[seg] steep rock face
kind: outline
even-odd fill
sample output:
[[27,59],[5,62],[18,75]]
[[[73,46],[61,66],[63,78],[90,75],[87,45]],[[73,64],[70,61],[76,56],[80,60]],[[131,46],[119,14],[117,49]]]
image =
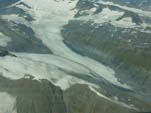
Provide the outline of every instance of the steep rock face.
[[68,113],[75,113],[73,112],[80,113],[101,113],[99,112],[104,113],[132,113],[136,112],[136,110],[132,110],[122,106],[119,106],[119,105],[115,103],[105,99],[102,97],[100,97],[93,92],[89,90],[89,88],[85,85],[76,85],[70,88],[66,91],[65,91],[64,95],[65,101],[67,105],[67,109]]
[[0,92],[7,92],[7,93],[16,97],[16,105],[14,105],[17,112],[18,113],[66,113],[66,108],[63,97],[63,93],[61,89],[57,87],[52,84],[47,80],[43,80],[39,81],[23,78],[18,80],[10,80],[1,76],[0,77]]

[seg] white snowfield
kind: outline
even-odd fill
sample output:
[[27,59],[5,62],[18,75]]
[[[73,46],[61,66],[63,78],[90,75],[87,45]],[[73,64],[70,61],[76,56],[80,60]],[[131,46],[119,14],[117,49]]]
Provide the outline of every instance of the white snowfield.
[[0,32],[0,46],[4,46],[3,47],[7,46],[7,43],[11,41],[11,39],[3,34],[3,33]]
[[106,5],[109,5],[119,7],[119,8],[133,12],[141,16],[151,17],[151,12],[149,11],[144,11],[141,9],[132,8],[127,6],[122,6],[118,4],[112,3],[114,2],[107,2],[100,0],[98,0],[97,4],[98,3]]
[[17,110],[15,108],[16,102],[16,98],[9,95],[10,94],[4,93],[0,93],[0,100],[4,100],[2,101],[0,101],[0,113],[17,113]]
[[[96,14],[94,14],[94,9],[98,7],[94,5],[94,7],[89,10],[85,10],[80,12],[81,15],[85,13],[89,15],[85,15],[77,18],[74,20],[90,21],[99,25],[102,25],[102,23],[109,23],[116,27],[127,28],[137,28],[142,27],[140,28],[144,28],[147,26],[144,26],[145,23],[140,24],[142,25],[137,25],[136,23],[132,21],[132,17],[128,17],[122,18],[123,15],[124,17],[125,12],[124,11],[112,10],[107,7],[103,9],[100,13]],[[127,10],[135,13],[141,16],[151,17],[151,13],[149,12],[144,11],[137,9],[131,8],[129,9],[128,7],[124,6],[123,7],[119,5],[115,4],[114,4],[111,2],[103,2],[99,1],[98,3],[106,5],[109,5],[116,6],[124,10]],[[121,18],[123,19],[118,20],[116,20],[120,18]],[[147,25],[150,26],[151,26],[151,25]]]
[[[88,14],[90,15],[80,17],[75,20],[89,21],[93,21],[94,23],[101,24],[107,22],[113,22],[117,20],[115,19],[119,19],[118,18],[123,16],[124,14],[124,12],[114,11],[113,11],[108,8],[104,8],[100,13],[94,15],[93,13]],[[83,13],[86,12],[90,11],[88,10],[89,11],[86,10],[84,11],[83,12]]]
[[134,28],[139,27],[135,24],[137,23],[132,22],[132,18],[130,17],[126,17],[122,19],[121,20],[112,22],[112,25],[119,27],[126,28]]
[[[115,75],[114,70],[92,59],[78,54],[74,52],[63,43],[63,38],[61,35],[61,31],[64,25],[68,24],[68,21],[74,19],[74,16],[77,11],[74,9],[76,5],[77,0],[48,0],[21,0],[32,8],[29,9],[21,5],[16,6],[21,8],[29,13],[34,17],[35,21],[28,23],[28,26],[32,27],[36,35],[54,54],[40,54],[18,53],[13,53],[18,57],[5,56],[7,57],[0,57],[0,73],[7,77],[11,79],[18,79],[24,77],[24,74],[29,74],[33,75],[37,79],[47,79],[51,81],[51,82],[65,90],[75,84],[86,84],[90,86],[90,89],[96,93],[96,92],[93,88],[97,88],[98,86],[81,79],[75,77],[61,70],[65,70],[71,72],[80,74],[82,76],[101,77],[113,84],[127,89],[133,89],[125,83],[120,83]],[[123,15],[123,12],[112,11],[107,8],[105,8],[102,13],[93,18],[91,16],[90,19],[96,19],[93,21],[98,22],[102,19],[102,21],[112,18],[114,20]],[[131,22],[131,19],[128,18],[123,20],[126,23]],[[8,14],[5,18],[11,19]],[[15,20],[15,16],[13,14],[13,20]],[[3,44],[8,43],[5,40]],[[97,75],[95,76],[91,75],[94,73]],[[17,17],[16,22],[20,19]],[[24,22],[23,20],[19,22]],[[95,9],[90,10],[94,11]],[[108,97],[103,97],[106,98]]]

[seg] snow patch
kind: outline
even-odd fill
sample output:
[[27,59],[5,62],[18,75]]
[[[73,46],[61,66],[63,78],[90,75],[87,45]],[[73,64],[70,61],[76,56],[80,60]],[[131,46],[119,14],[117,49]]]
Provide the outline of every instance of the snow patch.
[[[114,21],[120,17],[122,17],[124,14],[124,12],[116,11],[112,10],[108,8],[104,8],[101,13],[100,13],[93,15],[93,13],[90,13],[91,15],[79,17],[77,20],[89,21],[93,21],[95,23],[99,23],[97,24],[108,22]],[[89,11],[91,11],[90,9]]]
[[10,38],[6,36],[1,32],[0,33],[0,46],[6,47],[8,42],[12,41],[11,40]]
[[[144,11],[140,9],[128,7],[126,6],[122,6],[118,4],[112,3],[114,2],[107,2],[100,0],[99,0],[96,2],[104,5],[109,5],[118,7],[122,9],[130,11],[140,15],[141,16],[151,17],[151,12],[147,11]],[[94,2],[95,2],[95,1],[94,0]]]
[[15,110],[16,102],[16,98],[15,98],[8,94],[4,92],[2,93],[0,93],[0,102],[1,100],[0,105],[0,113],[17,113],[16,108]]
[[118,27],[127,28],[133,28],[137,27],[136,23],[133,22],[131,17],[126,17],[122,19],[121,20],[112,22],[113,25]]

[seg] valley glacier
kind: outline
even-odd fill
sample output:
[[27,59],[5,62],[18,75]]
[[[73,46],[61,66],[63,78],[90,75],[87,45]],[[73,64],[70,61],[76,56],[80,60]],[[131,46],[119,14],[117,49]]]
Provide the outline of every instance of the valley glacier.
[[[9,26],[14,26],[13,22],[17,24],[23,24],[28,27],[32,29],[35,34],[35,37],[43,43],[46,48],[52,52],[50,53],[34,53],[10,51],[10,55],[4,57],[0,57],[0,74],[9,79],[13,81],[17,81],[25,77],[25,75],[33,76],[33,81],[38,81],[39,83],[43,83],[41,80],[45,79],[52,83],[54,86],[58,86],[63,91],[68,90],[73,87],[77,84],[84,85],[88,86],[88,89],[98,96],[106,101],[113,103],[132,111],[126,113],[132,113],[134,109],[135,112],[146,111],[145,105],[150,105],[150,101],[144,104],[144,107],[140,102],[144,99],[144,95],[150,96],[149,93],[137,95],[135,87],[130,84],[125,80],[124,82],[120,80],[125,79],[119,77],[113,68],[97,60],[85,55],[82,55],[70,48],[64,41],[65,40],[62,34],[62,30],[65,29],[64,26],[68,25],[70,21],[78,21],[82,23],[92,22],[92,26],[96,24],[98,27],[103,25],[105,23],[110,23],[114,27],[118,27],[122,29],[140,29],[140,31],[146,33],[145,27],[151,26],[143,21],[141,24],[136,24],[132,17],[122,17],[126,14],[124,10],[132,12],[130,13],[135,13],[142,17],[145,16],[147,19],[151,17],[151,13],[148,11],[144,11],[140,9],[132,8],[125,6],[118,5],[114,3],[110,2],[98,1],[91,1],[93,7],[87,9],[83,11],[76,8],[79,1],[77,0],[20,0],[6,7],[16,7],[26,12],[27,14],[32,15],[33,21],[28,21],[24,18],[28,17],[26,15],[22,17],[17,14],[6,14],[0,15],[0,19],[1,18],[13,24]],[[6,47],[13,39],[6,35],[0,31],[0,46]],[[117,7],[122,9],[121,11],[115,10],[110,9],[108,6],[102,9],[102,11],[97,14],[93,14],[97,11],[98,4],[112,6]],[[22,113],[16,109],[9,113]],[[3,111],[0,105],[0,113],[4,113],[8,110]],[[77,18],[75,16],[78,12],[81,16]],[[12,99],[11,103],[14,104],[15,102],[14,97]],[[109,91],[111,94],[107,95],[108,94],[104,93]],[[38,44],[37,42],[33,42],[33,44]],[[112,95],[112,87],[114,91]],[[149,106],[147,110],[151,110]],[[134,100],[131,104],[131,99]],[[122,18],[121,21],[117,19]],[[14,92],[13,95],[17,95]],[[9,104],[7,107],[10,108]],[[151,32],[146,32],[150,34]],[[20,4],[22,3],[27,5]],[[104,90],[107,88],[107,91]],[[139,98],[141,98],[139,102]],[[80,42],[79,45],[80,48]]]

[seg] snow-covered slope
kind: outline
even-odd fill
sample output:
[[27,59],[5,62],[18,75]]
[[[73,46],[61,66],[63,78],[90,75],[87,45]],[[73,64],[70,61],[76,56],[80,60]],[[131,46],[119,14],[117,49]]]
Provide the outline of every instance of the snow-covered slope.
[[[70,22],[75,21],[79,23],[91,23],[91,26],[96,25],[95,28],[98,28],[106,23],[118,28],[125,29],[137,29],[142,32],[146,32],[145,28],[151,26],[147,20],[149,20],[151,16],[150,12],[134,8],[130,8],[127,6],[123,6],[110,2],[98,1],[64,0],[22,0],[7,6],[5,10],[6,14],[1,12],[5,9],[0,9],[0,19],[1,23],[8,31],[3,30],[1,27],[0,32],[0,41],[1,56],[5,57],[0,57],[0,72],[3,76],[8,78],[12,80],[17,80],[23,78],[27,74],[32,75],[35,80],[41,81],[41,79],[47,79],[55,85],[60,87],[64,91],[70,88],[76,84],[84,84],[88,85],[91,91],[102,97],[107,100],[129,109],[137,110],[143,109],[142,105],[137,103],[142,96],[142,95],[136,96],[126,91],[130,92],[134,90],[133,86],[127,84],[127,81],[121,82],[120,76],[116,76],[116,71],[109,66],[102,63],[95,59],[82,55],[75,51],[64,43],[64,38],[62,34],[62,31]],[[126,102],[129,95],[135,102]],[[5,53],[4,49],[6,49],[11,53],[5,56]],[[112,98],[119,94],[119,99]],[[113,93],[111,96],[107,95],[106,92]],[[111,87],[115,91],[109,91]],[[14,9],[12,11],[8,10],[12,8]],[[124,93],[125,97],[121,97]],[[150,29],[148,32],[150,33]],[[139,109],[139,105],[141,108]],[[80,42],[79,45],[80,48]]]
[[[47,63],[52,60],[55,64],[59,66],[64,65],[65,68],[66,66],[68,71],[71,68],[78,73],[87,75],[92,76],[91,73],[96,73],[97,75],[102,77],[112,83],[116,85],[118,85],[122,87],[131,88],[123,84],[122,85],[114,75],[114,71],[110,68],[105,66],[98,62],[86,57],[81,56],[75,53],[63,43],[63,38],[61,35],[61,30],[64,25],[68,23],[69,20],[73,19],[74,16],[76,11],[74,9],[76,5],[77,1],[51,1],[47,0],[41,1],[42,0],[36,1],[31,0],[24,1],[24,3],[28,4],[31,8],[26,10],[28,12],[35,16],[34,17],[35,21],[31,22],[31,26],[35,33],[37,37],[37,38],[41,39],[44,44],[52,51],[55,56],[59,57],[60,58],[56,60],[51,57],[47,57],[47,60],[44,55],[43,58],[38,58],[39,56],[40,55],[35,56],[37,55],[30,56],[30,59],[34,59],[33,60],[37,59],[42,62],[46,62]],[[83,68],[87,71],[83,72],[76,69],[74,65],[78,65],[76,66],[81,69]],[[25,55],[23,54],[24,58],[25,57],[30,55],[25,53]],[[61,59],[65,60],[58,64],[59,60],[63,60]],[[69,67],[67,62],[69,62],[70,66]]]

